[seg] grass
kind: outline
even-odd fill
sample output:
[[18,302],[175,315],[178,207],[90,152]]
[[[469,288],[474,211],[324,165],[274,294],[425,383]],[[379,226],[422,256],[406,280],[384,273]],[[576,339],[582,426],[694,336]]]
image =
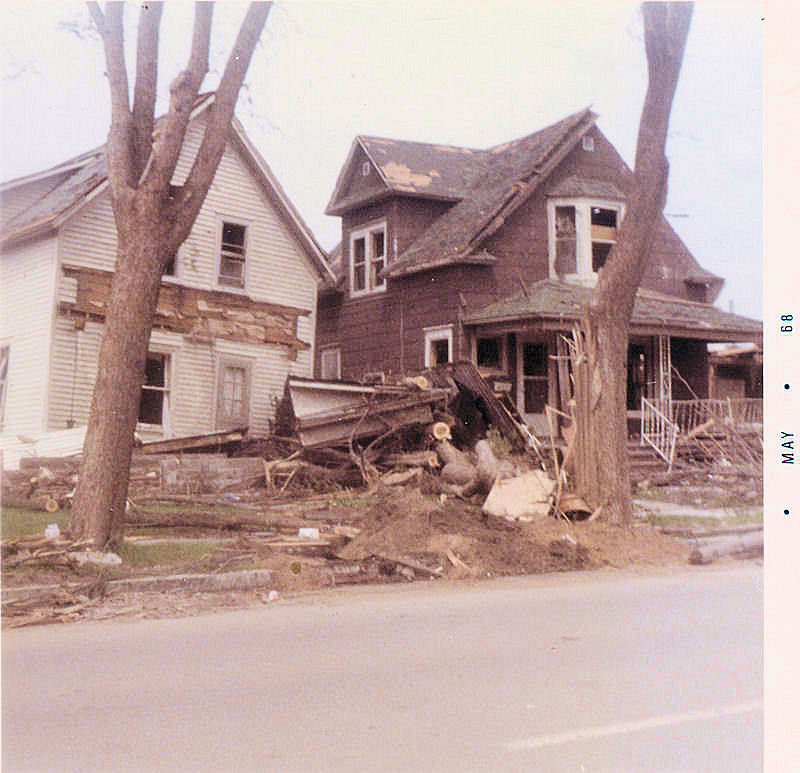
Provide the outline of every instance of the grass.
[[38,536],[43,537],[46,526],[53,523],[57,524],[62,531],[67,528],[71,511],[65,509],[50,513],[41,511],[17,508],[2,508],[0,515],[0,534],[3,540],[7,539]]
[[138,569],[169,566],[196,564],[213,556],[217,549],[217,544],[212,541],[172,541],[147,544],[124,542],[116,552],[122,559],[123,565]]
[[693,516],[689,517],[676,515],[648,513],[636,516],[636,521],[660,527],[675,528],[686,528],[703,527],[711,530],[727,526],[738,525],[745,525],[763,523],[763,507],[756,508],[733,508],[729,516],[721,518],[702,516]]
[[[136,569],[169,566],[191,565],[213,557],[218,545],[214,540],[196,540],[190,541],[172,540],[150,544],[126,542],[116,551],[123,561],[123,566]],[[68,527],[70,510],[60,510],[54,513],[18,508],[2,508],[0,515],[0,533],[3,539],[43,537],[46,525],[57,523],[62,532]],[[175,536],[175,530],[164,529],[152,531],[161,531],[164,535]]]

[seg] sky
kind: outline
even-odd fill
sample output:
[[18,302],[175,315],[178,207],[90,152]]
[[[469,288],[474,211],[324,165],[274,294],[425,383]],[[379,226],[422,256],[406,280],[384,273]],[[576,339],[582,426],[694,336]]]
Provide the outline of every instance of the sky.
[[[639,119],[646,86],[646,66],[639,4],[624,2],[563,2],[436,0],[402,2],[337,1],[276,4],[271,13],[237,109],[241,121],[322,246],[330,250],[340,239],[340,220],[323,214],[355,135],[364,134],[482,148],[523,136],[588,105],[599,115],[598,126],[632,167]],[[670,125],[667,153],[670,163],[667,217],[702,266],[727,279],[717,306],[756,318],[762,318],[762,5],[757,2],[705,2],[696,5]],[[84,5],[61,2],[12,2],[0,4],[0,180],[7,180],[46,168],[105,142],[109,119],[109,98],[100,43],[84,34],[89,17]],[[170,2],[163,17],[159,110],[165,110],[168,84],[188,55],[192,7],[186,2]],[[245,7],[235,2],[218,3],[212,47],[212,70],[203,88],[213,90]],[[131,3],[126,20],[133,41],[138,7]]]

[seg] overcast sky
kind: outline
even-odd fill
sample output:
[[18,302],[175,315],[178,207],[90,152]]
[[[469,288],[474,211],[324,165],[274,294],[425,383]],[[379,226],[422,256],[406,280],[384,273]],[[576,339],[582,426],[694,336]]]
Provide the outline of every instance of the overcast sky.
[[[339,220],[323,214],[337,177],[356,133],[485,148],[527,134],[590,104],[599,116],[598,125],[631,166],[646,80],[641,17],[638,4],[618,2],[428,2],[297,2],[275,6],[250,71],[248,89],[239,102],[239,118],[324,248],[332,248],[340,238]],[[727,280],[717,305],[752,317],[762,317],[761,204],[762,177],[761,110],[762,6],[752,2],[700,2],[696,6],[672,117],[667,151],[671,166],[667,212],[670,222],[702,265]],[[100,44],[64,29],[63,22],[87,23],[86,6],[61,2],[0,2],[1,132],[0,179],[6,180],[49,167],[105,141],[110,105]],[[162,27],[161,110],[166,107],[166,86],[186,57],[191,26],[191,5],[168,2]],[[214,42],[215,66],[204,87],[213,88],[244,7],[226,2],[218,8]],[[133,29],[138,11],[132,4],[129,17]]]

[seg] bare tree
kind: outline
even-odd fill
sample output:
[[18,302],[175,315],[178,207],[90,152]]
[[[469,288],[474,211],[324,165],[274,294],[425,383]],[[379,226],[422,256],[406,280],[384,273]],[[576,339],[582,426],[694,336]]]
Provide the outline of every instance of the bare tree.
[[616,243],[600,276],[582,326],[583,348],[588,358],[589,378],[576,383],[576,404],[585,406],[585,411],[578,411],[578,422],[585,421],[585,427],[578,426],[576,436],[583,444],[576,469],[578,490],[590,505],[597,507],[603,505],[612,520],[629,525],[633,519],[629,463],[626,449],[627,433],[626,386],[629,328],[636,292],[641,282],[653,242],[660,223],[667,193],[668,164],[665,149],[671,107],[679,76],[693,8],[692,2],[645,2],[642,7],[649,81],[639,126],[632,191],[628,198],[627,211]]
[[117,234],[116,265],[106,311],[105,325],[78,486],[74,497],[69,529],[73,538],[91,539],[98,548],[119,539],[123,533],[129,471],[149,340],[164,269],[190,231],[209,190],[226,145],[237,99],[254,51],[269,14],[271,3],[251,3],[242,23],[210,108],[206,111],[203,141],[184,184],[175,188],[171,183],[198,94],[209,68],[209,50],[214,3],[196,2],[191,49],[186,66],[171,83],[168,112],[156,122],[155,114],[161,2],[142,3],[138,28],[135,77],[132,100],[124,58],[123,2],[108,2],[103,11],[95,1],[88,7],[104,47],[111,100],[111,123],[106,147],[108,175]]

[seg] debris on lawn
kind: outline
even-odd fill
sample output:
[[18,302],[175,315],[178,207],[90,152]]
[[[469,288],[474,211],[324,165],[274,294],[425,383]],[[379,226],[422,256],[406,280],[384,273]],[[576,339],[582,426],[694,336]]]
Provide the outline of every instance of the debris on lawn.
[[[604,521],[602,507],[594,511],[568,488],[573,444],[542,443],[531,435],[521,418],[469,363],[455,363],[390,383],[364,385],[289,378],[274,435],[264,439],[249,439],[244,430],[149,443],[134,450],[130,473],[125,542],[135,545],[162,540],[214,539],[216,548],[202,560],[202,571],[221,572],[257,568],[272,571],[277,579],[269,593],[259,590],[258,603],[295,591],[344,584],[487,577],[617,566],[685,562],[692,547],[678,537],[706,538],[711,534],[670,535],[647,523],[624,529]],[[15,601],[4,603],[2,615],[14,625],[72,619],[96,614],[97,585],[92,595],[65,592],[63,578],[83,581],[87,573],[130,572],[117,555],[90,551],[91,544],[71,542],[62,525],[48,524],[45,537],[4,540],[1,547],[6,586],[26,584],[32,574],[61,584],[63,591],[36,608]],[[3,505],[54,512],[68,506],[77,481],[81,457],[22,457],[18,470],[3,471]],[[715,469],[669,478],[673,487],[712,480],[730,491],[735,485],[755,488],[747,475],[734,480],[735,468]],[[721,554],[718,547],[695,550],[702,564]],[[547,413],[553,426],[566,416]],[[750,539],[736,532],[737,546]]]

